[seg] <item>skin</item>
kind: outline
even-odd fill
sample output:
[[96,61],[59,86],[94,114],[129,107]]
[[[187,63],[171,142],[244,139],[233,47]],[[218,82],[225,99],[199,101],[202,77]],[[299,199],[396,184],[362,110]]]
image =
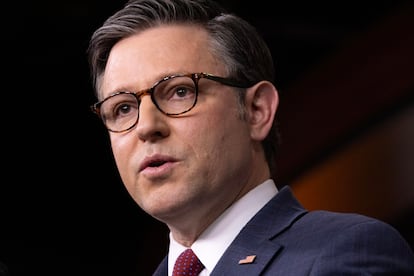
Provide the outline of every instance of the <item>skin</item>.
[[[124,185],[131,196],[142,209],[157,219],[167,224],[175,239],[185,246],[190,246],[205,229],[229,206],[249,191],[270,177],[269,171],[260,142],[264,139],[270,129],[278,104],[278,96],[275,88],[270,82],[262,81],[247,90],[246,98],[247,108],[247,120],[241,119],[239,106],[234,88],[208,80],[202,80],[197,105],[188,113],[174,117],[166,116],[157,109],[148,95],[142,98],[138,124],[128,132],[120,133],[109,133],[113,154]],[[226,77],[224,66],[208,50],[208,34],[198,26],[172,25],[152,28],[118,42],[111,51],[105,72],[102,77],[100,96],[104,98],[119,90],[136,91],[150,87],[158,80],[165,76],[180,73],[206,72],[220,76]],[[160,159],[166,162],[160,167],[145,167],[145,162],[152,159]]]

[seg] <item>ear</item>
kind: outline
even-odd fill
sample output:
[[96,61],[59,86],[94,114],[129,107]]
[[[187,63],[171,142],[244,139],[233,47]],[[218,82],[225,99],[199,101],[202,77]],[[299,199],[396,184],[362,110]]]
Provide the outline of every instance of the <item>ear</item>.
[[278,92],[276,88],[271,82],[267,81],[262,81],[251,87],[247,89],[246,98],[247,119],[250,126],[250,134],[252,139],[257,141],[261,141],[265,139],[269,132],[272,126],[278,106],[279,102],[279,97]]

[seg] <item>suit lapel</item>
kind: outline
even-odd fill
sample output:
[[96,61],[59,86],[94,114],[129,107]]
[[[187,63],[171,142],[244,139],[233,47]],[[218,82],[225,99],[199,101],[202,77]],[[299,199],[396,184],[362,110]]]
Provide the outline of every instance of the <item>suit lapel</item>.
[[[306,211],[294,197],[289,187],[285,185],[271,201],[262,208],[242,230],[222,256],[211,275],[259,275],[273,258],[283,250],[283,246],[277,242],[277,236],[285,230],[306,212]],[[243,260],[241,265],[239,260]]]
[[152,275],[153,276],[167,276],[168,274],[168,256],[169,255],[165,256],[161,263],[159,265],[156,270]]
[[[263,207],[241,231],[223,255],[212,272],[210,276],[219,275],[259,275],[273,258],[283,250],[283,245],[277,242],[277,236],[290,226],[299,218],[307,212],[294,197],[289,187],[285,185],[279,192],[270,202]],[[168,257],[166,256],[152,276],[166,276],[168,272]],[[240,260],[245,260],[240,264]]]

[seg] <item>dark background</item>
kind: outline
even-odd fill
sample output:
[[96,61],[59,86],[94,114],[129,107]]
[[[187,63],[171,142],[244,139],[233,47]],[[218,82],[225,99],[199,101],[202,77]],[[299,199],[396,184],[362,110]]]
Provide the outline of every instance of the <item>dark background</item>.
[[[103,23],[104,19],[122,6],[124,1],[78,1],[27,1],[4,6],[2,30],[3,88],[2,95],[3,179],[0,190],[1,209],[0,258],[9,268],[11,275],[150,275],[165,254],[168,244],[168,232],[165,226],[149,217],[138,208],[126,192],[115,169],[105,129],[89,110],[89,105],[95,101],[89,76],[86,54],[88,40],[93,31]],[[411,1],[261,1],[247,2],[223,0],[222,3],[254,24],[267,40],[274,55],[277,73],[276,85],[281,95],[281,105],[279,113],[283,142],[279,160],[279,187],[292,183],[297,179],[378,125],[412,106],[414,102],[413,5]],[[413,231],[414,204],[393,205],[405,191],[397,189],[395,178],[388,181],[374,183],[374,188],[369,190],[365,202],[374,201],[382,190],[387,194],[399,194],[390,202],[384,202],[393,212],[379,212],[377,208],[355,209],[351,205],[344,207],[345,211],[357,211],[380,218],[394,225],[414,247]],[[413,190],[409,188],[405,202],[414,202]],[[413,187],[414,179],[410,173],[403,181]],[[372,174],[389,168],[371,169]],[[358,193],[362,187],[352,187]],[[404,165],[414,169],[413,163]],[[310,210],[320,206],[309,205]],[[324,198],[318,203],[323,207]],[[317,190],[310,184],[310,190]]]

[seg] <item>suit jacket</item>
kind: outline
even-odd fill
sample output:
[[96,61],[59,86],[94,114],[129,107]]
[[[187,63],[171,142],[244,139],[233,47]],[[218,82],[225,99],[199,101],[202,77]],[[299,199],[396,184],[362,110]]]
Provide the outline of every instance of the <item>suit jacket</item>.
[[[293,276],[306,275],[406,275],[414,276],[414,253],[408,244],[396,230],[389,225],[376,219],[357,214],[349,214],[324,211],[308,211],[304,209],[294,196],[289,187],[285,185],[278,194],[257,213],[240,232],[225,252],[210,275],[230,276],[271,275]],[[166,255],[153,275],[158,276],[166,276],[168,269],[168,259]],[[239,264],[240,260],[244,259],[248,256],[255,256],[252,262],[244,264]]]

